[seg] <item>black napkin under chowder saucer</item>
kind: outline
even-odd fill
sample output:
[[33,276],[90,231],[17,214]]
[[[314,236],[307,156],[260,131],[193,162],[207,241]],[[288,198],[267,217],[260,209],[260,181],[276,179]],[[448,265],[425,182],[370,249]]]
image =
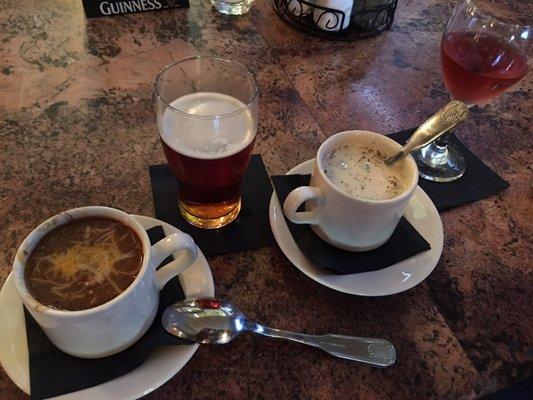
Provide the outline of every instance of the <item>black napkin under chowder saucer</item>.
[[[431,248],[429,244],[403,216],[396,229],[389,240],[377,249],[364,252],[353,252],[340,249],[331,245],[319,238],[307,224],[295,224],[291,222],[284,216],[286,223],[293,238],[300,249],[317,267],[330,270],[340,275],[373,271],[385,268],[407,259]],[[281,206],[289,193],[296,187],[309,185],[310,175],[296,175],[271,176]]]
[[[142,338],[125,350],[112,356],[98,359],[86,359],[74,357],[62,352],[52,344],[28,311],[24,307],[30,366],[30,391],[32,400],[53,397],[98,385],[124,375],[140,366],[157,347],[161,346],[190,344],[190,342],[176,338],[165,331],[160,322],[162,313],[168,305],[185,298],[177,276],[168,282],[160,293],[160,300],[157,314],[152,325]],[[161,226],[146,230],[152,245],[166,236]],[[160,267],[173,260],[171,256],[161,263]]]
[[[466,171],[462,177],[455,181],[449,182],[433,182],[420,178],[418,184],[429,196],[439,211],[443,211],[467,203],[476,201],[497,193],[502,190],[508,187],[509,183],[502,178],[485,164],[462,143],[455,135],[451,135],[450,142],[454,144],[465,158],[467,165]],[[389,137],[401,144],[405,143],[410,136],[417,128],[413,128],[407,130],[390,134]]]
[[217,229],[203,229],[195,227],[186,222],[178,211],[178,183],[168,164],[155,165],[151,166],[149,170],[156,218],[166,222],[191,235],[205,256],[209,256],[258,248],[275,244],[269,223],[269,203],[272,192],[272,187],[260,154],[253,154],[243,180],[242,197],[242,206],[238,217],[231,223],[224,227]]

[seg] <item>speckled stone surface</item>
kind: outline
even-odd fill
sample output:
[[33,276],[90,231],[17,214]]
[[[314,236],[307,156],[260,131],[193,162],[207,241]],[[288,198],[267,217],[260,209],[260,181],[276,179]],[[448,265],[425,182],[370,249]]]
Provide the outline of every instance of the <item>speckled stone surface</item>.
[[[314,39],[292,29],[277,18],[268,0],[256,0],[250,14],[235,18],[215,13],[207,0],[192,0],[191,8],[86,21],[80,0],[0,0],[0,245],[0,285],[8,277],[16,247],[37,223],[62,210],[83,205],[111,205],[137,214],[154,215],[147,166],[165,160],[158,140],[152,103],[152,83],[159,69],[172,61],[194,54],[213,54],[242,62],[256,74],[261,87],[259,132],[256,151],[262,154],[269,172],[279,174],[312,157],[321,142],[336,131],[361,128],[385,133],[415,126],[448,100],[440,75],[439,38],[453,5],[451,1],[400,0],[393,29],[373,39],[350,43],[338,43]],[[442,213],[446,239],[441,260],[426,282],[405,293],[383,298],[361,298],[338,293],[315,283],[295,269],[276,246],[209,259],[218,295],[232,299],[252,318],[276,327],[314,333],[330,332],[388,338],[397,346],[398,362],[393,368],[378,370],[336,359],[313,349],[294,344],[245,335],[227,346],[201,348],[180,373],[146,398],[153,399],[432,399],[471,399],[490,393],[533,375],[533,317],[530,304],[533,294],[530,253],[532,232],[531,150],[532,74],[492,103],[476,111],[456,133],[479,156],[512,184],[501,194]],[[0,399],[27,399],[0,368]],[[531,21],[531,7],[507,0],[505,9]]]

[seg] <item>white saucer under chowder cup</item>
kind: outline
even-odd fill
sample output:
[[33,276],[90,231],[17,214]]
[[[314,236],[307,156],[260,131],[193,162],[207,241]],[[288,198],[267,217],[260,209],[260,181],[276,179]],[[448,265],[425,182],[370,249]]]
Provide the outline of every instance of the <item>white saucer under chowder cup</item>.
[[[340,146],[356,143],[368,147],[380,150],[387,155],[391,155],[400,150],[401,146],[393,140],[381,134],[365,131],[346,131],[335,134],[322,143],[317,153],[309,186],[304,186],[294,189],[287,197],[283,206],[285,215],[295,224],[310,224],[314,232],[321,238],[334,246],[351,251],[366,251],[374,249],[385,243],[393,233],[418,183],[418,170],[414,159],[409,155],[399,162],[408,181],[407,188],[403,193],[396,197],[386,200],[366,200],[349,196],[334,186],[324,173],[323,162],[324,156]],[[306,202],[306,212],[296,212],[300,205]]]
[[[151,325],[157,312],[159,300],[159,292],[170,279],[190,267],[197,258],[198,248],[189,235],[182,233],[171,234],[152,246],[145,230],[133,217],[126,213],[112,208],[93,206],[73,209],[59,214],[42,223],[29,234],[17,251],[13,267],[14,282],[18,293],[27,309],[53,343],[61,350],[74,356],[86,358],[97,358],[114,354],[128,347],[140,338]],[[25,264],[32,250],[42,237],[54,228],[72,220],[88,217],[107,217],[121,222],[130,227],[137,235],[141,242],[143,253],[142,265],[137,277],[125,291],[111,300],[99,306],[87,310],[73,311],[53,309],[40,303],[28,292],[24,277]],[[185,253],[157,271],[155,269],[166,257],[177,252]]]

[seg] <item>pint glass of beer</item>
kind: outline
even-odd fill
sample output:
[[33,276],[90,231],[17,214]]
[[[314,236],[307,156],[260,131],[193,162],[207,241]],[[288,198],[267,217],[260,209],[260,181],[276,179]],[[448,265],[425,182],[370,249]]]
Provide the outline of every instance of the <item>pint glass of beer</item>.
[[217,228],[228,224],[236,218],[240,210],[242,180],[250,159],[255,140],[258,117],[258,85],[252,74],[239,63],[213,57],[191,57],[165,67],[158,76],[155,83],[155,98],[158,129],[165,156],[178,181],[179,189],[178,208],[183,217],[191,224],[203,228]]

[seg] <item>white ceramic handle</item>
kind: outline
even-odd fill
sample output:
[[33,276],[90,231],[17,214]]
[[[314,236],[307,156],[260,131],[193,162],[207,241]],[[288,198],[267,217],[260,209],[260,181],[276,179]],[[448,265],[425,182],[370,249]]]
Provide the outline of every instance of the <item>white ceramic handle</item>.
[[318,221],[317,210],[302,212],[297,212],[297,210],[301,204],[308,200],[314,200],[321,203],[323,199],[323,195],[319,188],[307,186],[303,186],[297,188],[290,192],[285,201],[283,207],[285,214],[291,222],[298,224],[306,224],[317,225]]
[[196,260],[198,253],[198,248],[191,237],[187,234],[183,233],[174,233],[161,240],[151,247],[152,265],[157,266],[167,257],[177,252],[186,252],[174,260],[156,271],[156,286],[160,291],[168,281],[191,266]]

